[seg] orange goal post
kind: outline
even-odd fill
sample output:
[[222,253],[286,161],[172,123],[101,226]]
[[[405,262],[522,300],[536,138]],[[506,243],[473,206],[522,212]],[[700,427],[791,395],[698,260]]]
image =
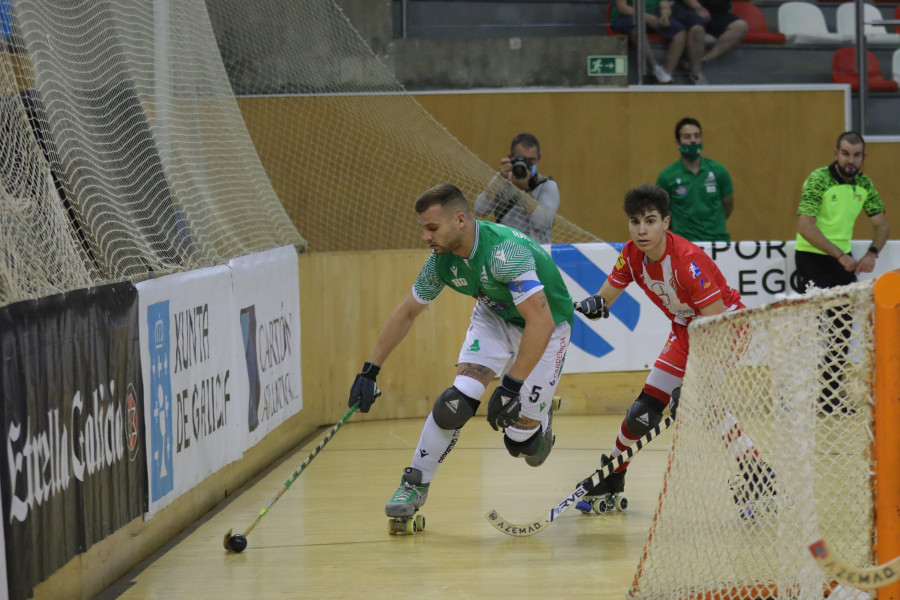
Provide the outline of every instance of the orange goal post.
[[[808,545],[821,538],[846,562],[862,569],[900,556],[900,398],[900,273],[892,272],[871,280],[828,290],[812,290],[765,305],[697,321],[690,326],[691,346],[668,466],[649,534],[628,597],[634,600],[752,600],[761,598],[824,599],[838,588],[811,556]],[[880,600],[900,600],[897,583],[874,591]],[[756,485],[742,476],[750,465],[766,474],[764,485]]]

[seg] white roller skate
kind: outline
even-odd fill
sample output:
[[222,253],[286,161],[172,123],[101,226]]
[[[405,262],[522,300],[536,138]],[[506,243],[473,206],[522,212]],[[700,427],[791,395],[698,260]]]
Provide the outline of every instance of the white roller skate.
[[[576,508],[584,514],[590,514],[592,510],[598,514],[603,514],[614,509],[624,513],[628,505],[628,499],[622,495],[624,491],[624,485],[625,471],[613,473],[599,482],[597,486],[589,490],[577,504]],[[601,458],[601,465],[605,466],[611,462],[609,457],[604,454]]]
[[401,483],[397,490],[385,506],[385,513],[389,518],[389,534],[394,535],[413,535],[425,528],[425,519],[423,515],[417,514],[419,509],[426,501],[430,484],[422,482],[422,471],[407,466],[401,479]]

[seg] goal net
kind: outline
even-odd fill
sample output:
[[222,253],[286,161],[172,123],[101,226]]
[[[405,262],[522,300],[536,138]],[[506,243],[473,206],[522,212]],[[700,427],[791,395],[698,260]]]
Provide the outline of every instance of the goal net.
[[669,464],[655,516],[629,597],[636,600],[796,598],[805,599],[824,598],[829,592],[828,580],[807,550],[810,543],[824,537],[837,555],[858,566],[872,566],[874,544],[873,447],[873,281],[826,291],[815,290],[801,296],[696,322],[690,326],[691,346]]

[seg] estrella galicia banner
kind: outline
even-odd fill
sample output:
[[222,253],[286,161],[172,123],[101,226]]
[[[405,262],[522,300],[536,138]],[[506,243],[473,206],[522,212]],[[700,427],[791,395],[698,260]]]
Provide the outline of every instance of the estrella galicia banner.
[[152,515],[216,471],[241,457],[247,443],[241,422],[246,420],[246,412],[241,413],[237,404],[247,395],[247,370],[238,351],[240,335],[236,318],[231,273],[227,266],[221,265],[167,276],[138,283],[140,346],[147,409],[145,413],[149,492],[148,516]]
[[9,592],[12,599],[31,597],[32,588],[76,556],[143,513],[147,495],[146,457],[144,453],[143,396],[137,322],[137,292],[131,283],[119,283],[15,303],[0,309],[0,388],[3,392],[0,419],[5,442],[0,447],[0,468]]
[[299,279],[297,253],[293,245],[232,259],[229,263],[232,270],[233,286],[237,312],[235,316],[241,332],[241,349],[245,359],[250,394],[232,401],[245,402],[247,447],[251,447],[260,441],[264,436],[302,408],[300,345],[300,316]]

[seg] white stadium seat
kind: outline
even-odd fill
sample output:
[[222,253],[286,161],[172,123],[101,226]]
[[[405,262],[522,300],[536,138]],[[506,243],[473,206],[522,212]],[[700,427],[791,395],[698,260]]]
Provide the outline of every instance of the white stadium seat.
[[[872,4],[864,3],[864,32],[867,44],[878,45],[900,45],[900,34],[894,33],[889,33],[885,27],[880,25],[870,25],[869,22],[883,20],[883,16],[878,8]],[[838,33],[849,36],[850,40],[855,42],[856,20],[856,8],[855,3],[849,2],[840,5],[837,10],[836,15],[837,29]]]
[[900,82],[900,49],[895,50],[892,56],[892,79],[895,81]]
[[778,23],[778,30],[787,37],[788,41],[799,45],[806,44],[830,44],[841,45],[850,41],[852,37],[829,31],[823,13],[817,5],[803,1],[788,1],[779,6],[777,15]]

